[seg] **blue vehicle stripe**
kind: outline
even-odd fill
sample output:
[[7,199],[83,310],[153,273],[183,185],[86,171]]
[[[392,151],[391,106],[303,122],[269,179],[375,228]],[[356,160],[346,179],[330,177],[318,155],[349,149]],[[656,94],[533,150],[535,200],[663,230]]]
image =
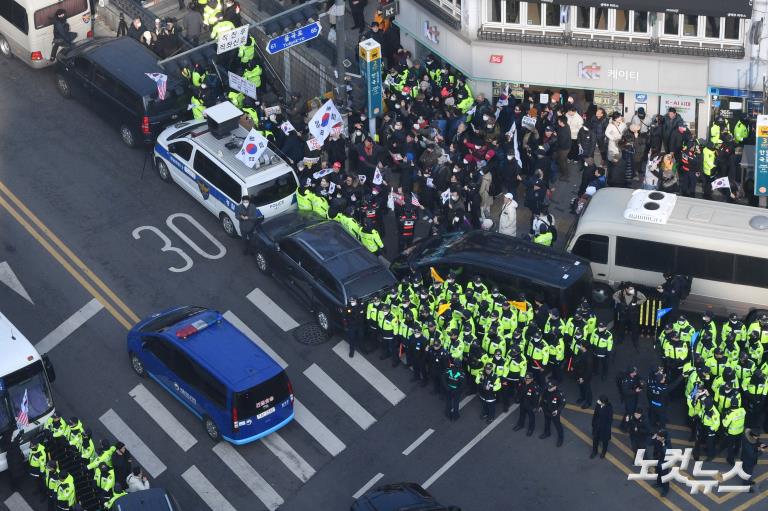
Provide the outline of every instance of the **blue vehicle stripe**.
[[233,439],[223,435],[222,436],[225,440],[235,445],[241,445],[252,442],[270,434],[280,429],[286,425],[294,419],[295,412],[292,409],[290,416],[288,417],[280,423],[269,429],[257,434],[253,436],[242,439]]
[[163,383],[153,374],[147,370],[147,374],[156,382],[168,392],[169,394],[183,405],[197,417],[200,419],[203,419],[201,415],[185,401],[180,398],[173,390],[169,388]]

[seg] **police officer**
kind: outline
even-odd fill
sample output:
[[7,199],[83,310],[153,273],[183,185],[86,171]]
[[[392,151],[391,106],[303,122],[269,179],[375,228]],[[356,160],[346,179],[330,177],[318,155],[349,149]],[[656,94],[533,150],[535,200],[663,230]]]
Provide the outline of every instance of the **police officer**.
[[653,452],[653,456],[657,463],[656,469],[657,479],[656,486],[662,487],[661,496],[664,497],[668,494],[669,488],[669,484],[668,479],[665,483],[662,478],[668,474],[669,470],[663,467],[666,457],[666,451],[670,444],[666,430],[661,429],[655,433],[652,438]]
[[[527,372],[527,361],[523,355],[518,345],[512,345],[509,350],[506,362],[506,374],[502,379],[502,390],[501,394],[503,407],[503,411],[507,412],[510,406],[510,402],[517,402],[524,376]],[[516,331],[519,336],[520,331]]]
[[113,509],[115,502],[119,499],[128,494],[124,490],[122,485],[120,483],[116,483],[113,491],[109,499],[106,500],[104,504],[104,509],[108,510]]
[[608,329],[605,321],[599,321],[597,331],[592,334],[590,341],[595,358],[595,372],[599,369],[602,380],[606,380],[608,367],[609,356],[613,349],[613,338],[612,334]]
[[443,346],[439,337],[436,337],[432,340],[426,355],[428,363],[429,376],[432,378],[433,384],[432,394],[438,394],[443,392],[442,379],[449,362],[449,355]]
[[638,350],[638,346],[640,323],[640,308],[647,300],[644,294],[636,290],[634,286],[631,282],[626,282],[622,288],[614,293],[613,297],[615,305],[616,319],[614,327],[614,331],[616,335],[616,341],[620,344],[624,343],[625,332],[629,330],[634,348]]
[[76,494],[74,478],[72,474],[64,470],[62,470],[59,475],[59,481],[56,492],[57,502],[57,509],[61,511],[68,511],[72,509],[76,502]]
[[411,338],[409,342],[408,361],[413,370],[412,381],[422,381],[422,385],[426,384],[428,380],[426,365],[426,350],[428,346],[427,341],[424,335],[421,327],[414,329]]
[[706,448],[707,461],[712,461],[716,453],[715,447],[716,441],[716,437],[721,425],[721,417],[711,397],[706,396],[703,400],[700,412],[699,419],[701,426],[699,429],[699,437],[697,438],[693,453],[694,459],[698,461],[701,444],[705,444]]
[[459,404],[466,377],[462,368],[461,360],[452,359],[444,375],[444,383],[447,394],[445,414],[450,421],[458,420],[459,416]]
[[398,223],[398,251],[402,252],[412,244],[414,237],[416,224],[418,217],[410,201],[406,199],[406,201],[397,217]]
[[740,451],[741,437],[745,428],[746,411],[741,407],[739,403],[734,402],[722,417],[721,425],[725,430],[725,444],[727,447],[727,462],[733,466],[735,463],[735,453]]
[[528,428],[526,432],[526,436],[531,436],[535,428],[535,410],[539,408],[540,396],[541,392],[540,387],[535,381],[532,372],[527,372],[521,391],[520,404],[520,413],[517,423],[512,431],[519,431],[525,426],[526,418],[528,421]]
[[372,253],[377,255],[380,254],[384,247],[379,233],[375,226],[375,222],[369,219],[366,219],[359,235],[361,243]]
[[[593,395],[591,385],[591,381],[593,374],[594,357],[588,350],[586,340],[582,339],[577,342],[576,347],[573,357],[573,369],[576,380],[579,387],[579,398],[577,401],[581,409],[587,409],[591,407]],[[581,335],[581,331],[577,327],[576,334]]]
[[668,394],[682,381],[682,375],[670,385],[668,382],[666,374],[662,372],[654,374],[652,378],[648,380],[646,391],[649,404],[649,423],[652,428],[662,428],[666,427],[667,417]]
[[256,206],[252,203],[249,196],[246,195],[241,197],[241,203],[235,209],[235,214],[239,222],[240,234],[244,244],[243,254],[248,255],[252,254],[252,240],[255,229],[263,220],[263,216]]
[[494,365],[490,362],[485,364],[483,372],[477,376],[475,382],[478,387],[478,394],[482,402],[482,418],[486,419],[487,424],[491,422],[495,419],[496,402],[498,393],[501,389],[501,382],[500,378],[494,369]]
[[381,336],[381,348],[382,352],[379,358],[382,360],[391,357],[393,358],[393,363],[398,355],[395,345],[395,340],[398,330],[398,319],[396,314],[391,311],[390,304],[384,302],[381,306],[381,313],[378,318],[378,324]]
[[106,501],[111,497],[115,482],[115,474],[114,469],[110,467],[105,462],[101,462],[94,470],[94,481],[101,494],[102,501]]
[[641,448],[645,448],[648,442],[649,428],[647,420],[642,409],[638,407],[633,412],[627,424],[627,430],[630,440],[632,450],[635,452]]
[[366,316],[366,309],[358,300],[357,296],[350,296],[349,301],[349,306],[347,309],[347,334],[349,346],[349,358],[353,357],[356,349],[360,349],[365,330]]
[[621,429],[625,430],[631,416],[634,412],[638,405],[639,396],[642,391],[642,383],[639,379],[636,366],[630,366],[620,382],[620,388],[621,396],[625,406]]
[[563,445],[563,429],[560,420],[560,416],[562,411],[565,406],[565,396],[557,387],[557,380],[549,380],[546,391],[542,394],[541,405],[544,417],[544,431],[538,438],[543,439],[548,438],[551,434],[551,425],[554,424],[557,434],[557,441],[556,446],[559,447]]

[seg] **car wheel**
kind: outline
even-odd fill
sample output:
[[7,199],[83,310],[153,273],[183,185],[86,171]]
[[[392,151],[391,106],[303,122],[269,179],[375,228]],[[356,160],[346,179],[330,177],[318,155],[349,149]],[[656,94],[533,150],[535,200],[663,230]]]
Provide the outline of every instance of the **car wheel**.
[[220,221],[223,229],[227,235],[233,238],[237,238],[239,237],[233,221],[230,216],[225,213],[220,213]]
[[136,138],[133,131],[130,127],[126,125],[122,125],[120,128],[120,133],[122,141],[129,147],[135,148],[137,144]]
[[70,84],[68,80],[64,76],[60,75],[56,75],[56,80],[57,88],[61,96],[67,99],[70,99],[72,93]]
[[138,376],[142,378],[146,378],[147,376],[146,370],[140,358],[134,353],[130,353],[130,358],[131,366],[133,370]]
[[203,419],[203,423],[206,433],[212,441],[216,442],[220,441],[221,437],[218,427],[210,417],[205,416]]
[[269,269],[266,257],[262,252],[257,252],[255,257],[256,261],[257,267],[262,273],[267,273]]
[[8,41],[4,36],[0,35],[0,54],[7,58],[11,58],[13,56],[12,51],[10,45]]
[[159,176],[161,180],[167,183],[172,182],[172,178],[169,170],[165,162],[161,159],[157,159],[156,164],[156,168]]
[[330,332],[330,319],[327,312],[323,309],[319,309],[316,314],[316,321],[320,327],[326,334]]

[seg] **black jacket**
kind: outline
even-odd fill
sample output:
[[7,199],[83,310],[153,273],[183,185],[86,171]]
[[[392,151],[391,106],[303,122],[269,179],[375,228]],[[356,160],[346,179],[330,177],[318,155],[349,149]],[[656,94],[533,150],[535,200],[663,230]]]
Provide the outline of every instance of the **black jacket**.
[[542,395],[541,402],[542,408],[545,414],[550,416],[559,415],[565,406],[565,396],[558,388],[553,391],[546,390]]
[[592,423],[592,436],[601,440],[607,441],[611,439],[611,427],[613,419],[613,406],[609,403],[607,403],[602,406],[596,405],[593,416]]
[[629,435],[637,441],[643,442],[641,441],[647,440],[650,430],[646,417],[643,415],[638,419],[632,414],[627,424],[627,431]]
[[521,392],[520,407],[526,409],[533,409],[538,408],[540,399],[541,392],[539,386],[534,382],[523,385]]
[[112,457],[112,463],[115,474],[115,481],[120,483],[121,485],[125,485],[126,478],[131,474],[131,457],[129,452],[127,449],[123,455],[116,451]]
[[594,356],[588,351],[575,355],[573,361],[574,375],[577,379],[582,378],[585,383],[589,383],[591,380],[593,372],[593,364]]
[[596,140],[594,132],[584,125],[579,131],[577,137],[577,141],[581,150],[581,156],[584,158],[591,158],[595,152],[596,144]]
[[555,145],[555,149],[560,151],[568,149],[569,150],[571,145],[571,141],[570,128],[566,125],[560,127],[558,123],[556,130],[557,137],[557,141]]

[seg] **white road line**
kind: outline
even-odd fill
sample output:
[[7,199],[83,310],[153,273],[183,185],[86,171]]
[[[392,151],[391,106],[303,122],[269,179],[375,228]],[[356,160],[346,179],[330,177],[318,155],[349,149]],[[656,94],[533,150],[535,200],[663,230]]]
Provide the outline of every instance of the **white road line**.
[[386,399],[394,406],[405,398],[405,394],[381,372],[359,353],[358,356],[351,358],[348,356],[349,352],[349,345],[344,339],[334,346],[333,351],[338,355],[379,392]]
[[272,453],[280,459],[283,463],[297,478],[303,482],[307,482],[315,473],[314,468],[307,462],[277,433],[272,433],[260,440]]
[[486,436],[492,432],[498,425],[511,415],[514,410],[518,408],[519,404],[513,404],[508,411],[501,414],[493,422],[488,425],[475,437],[455,454],[439,469],[422,484],[422,487],[426,489],[428,488],[457,462],[470,450]]
[[362,487],[353,495],[353,499],[358,499],[366,492],[374,486],[384,475],[383,473],[378,473]]
[[284,331],[288,331],[300,326],[297,322],[273,301],[268,297],[258,288],[247,294],[247,299],[253,303],[258,308]]
[[471,394],[462,399],[459,404],[459,410],[463,409],[469,402],[473,400],[476,395],[477,394]]
[[337,383],[325,372],[317,365],[317,364],[313,364],[304,371],[305,376],[311,381],[330,399],[343,411],[364,430],[367,430],[370,426],[376,422],[375,418],[356,401]]
[[237,511],[204,475],[200,471],[195,465],[193,465],[183,473],[182,477],[208,507],[214,511]]
[[429,428],[402,452],[403,455],[408,456],[412,452],[422,443],[430,436],[434,433],[433,429]]
[[340,453],[346,448],[345,444],[296,398],[294,402],[295,421],[300,425],[324,448],[334,457]]
[[33,509],[17,491],[4,501],[4,505],[11,511],[33,511]]
[[284,501],[271,486],[235,449],[231,444],[224,442],[220,442],[214,446],[212,450],[253,493],[270,511],[276,510]]
[[35,347],[39,353],[45,353],[51,350],[79,328],[101,310],[105,307],[96,299],[94,298],[76,312],[37,343]]
[[168,468],[162,462],[136,434],[117,414],[113,409],[109,409],[99,419],[118,441],[123,442],[130,452],[134,459],[138,461],[139,465],[155,479]]
[[165,432],[172,439],[177,443],[182,450],[186,452],[197,443],[196,439],[150,391],[140,383],[128,393]]
[[223,317],[246,335],[269,356],[273,359],[284,369],[288,366],[288,363],[281,357],[264,341],[238,317],[232,311],[228,311],[223,314]]

